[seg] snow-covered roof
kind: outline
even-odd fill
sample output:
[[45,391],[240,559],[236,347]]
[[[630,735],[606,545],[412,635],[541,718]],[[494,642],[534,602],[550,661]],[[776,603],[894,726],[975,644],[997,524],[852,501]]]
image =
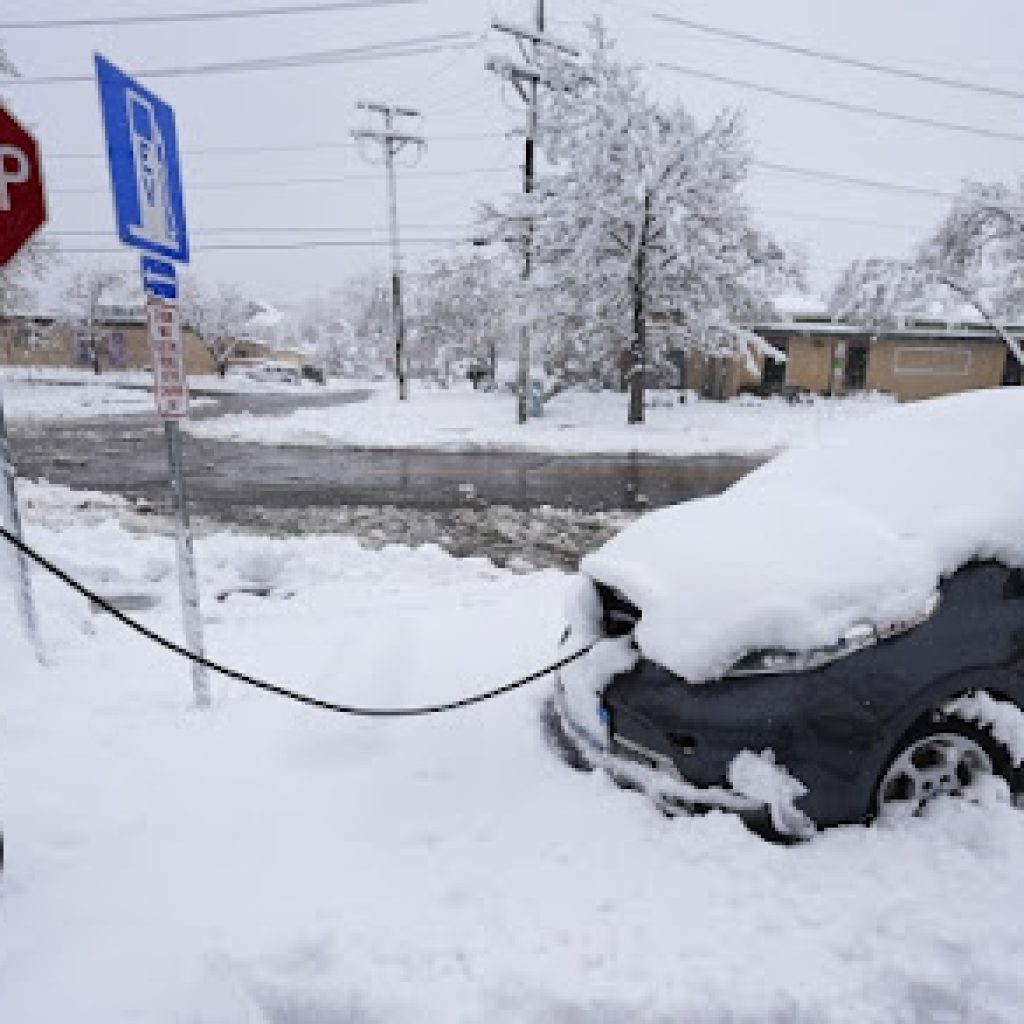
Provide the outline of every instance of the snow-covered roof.
[[[804,336],[846,336],[871,340],[878,339],[953,341],[986,341],[1004,343],[996,331],[982,321],[955,321],[917,317],[908,319],[902,326],[882,327],[871,327],[846,321],[835,321],[825,317],[819,319],[793,317],[772,323],[755,325],[752,330],[770,337],[794,334]],[[1020,335],[1024,329],[1020,324],[1006,324],[1004,329],[1012,335]]]
[[821,297],[812,293],[800,292],[793,292],[774,297],[772,304],[778,314],[782,316],[811,315],[820,316],[823,320],[828,318],[827,305]]
[[255,312],[246,320],[246,331],[251,334],[275,329],[286,319],[281,311],[266,303],[254,301]]
[[880,627],[919,616],[933,599],[939,579],[974,557],[998,557],[1013,565],[1024,565],[1024,468],[1012,454],[1024,424],[1024,389],[1008,388],[974,392],[894,408],[856,423],[837,426],[813,442],[791,449],[720,495],[653,511],[582,561],[584,573],[619,590],[643,612],[635,636],[643,654],[693,682],[718,678],[745,652],[769,648],[805,650],[830,644],[862,622]]

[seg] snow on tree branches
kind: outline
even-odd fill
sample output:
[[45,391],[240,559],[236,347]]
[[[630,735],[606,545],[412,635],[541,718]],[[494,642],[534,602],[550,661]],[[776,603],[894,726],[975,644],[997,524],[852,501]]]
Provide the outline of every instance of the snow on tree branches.
[[125,297],[129,286],[126,274],[122,271],[103,264],[82,266],[73,273],[62,291],[63,310],[59,318],[75,330],[76,360],[90,365],[97,376],[101,371],[101,357],[106,346],[103,328],[116,301]]
[[183,324],[193,330],[213,358],[219,375],[224,376],[230,359],[245,333],[248,324],[257,308],[233,285],[204,286],[191,275],[181,277],[179,304]]
[[915,314],[951,316],[966,303],[996,332],[1019,362],[1024,363],[1024,348],[1005,325],[1024,318],[1024,179],[1013,185],[965,182],[944,219],[911,260],[867,260],[854,262],[844,271],[830,298],[831,313],[874,328],[890,327]]
[[452,364],[461,361],[471,364],[475,371],[494,381],[498,357],[509,335],[505,312],[509,285],[508,277],[497,260],[475,253],[457,253],[431,261],[413,277],[410,301],[410,355],[423,367],[430,366],[446,381]]
[[754,225],[739,193],[750,161],[739,115],[726,111],[703,129],[681,105],[664,109],[646,95],[636,70],[621,64],[599,21],[594,23],[589,51],[576,62],[558,51],[545,52],[538,70],[543,84],[538,141],[547,166],[538,173],[535,192],[487,214],[495,235],[530,236],[536,272],[526,286],[527,319],[565,358],[607,370],[623,362],[630,390],[628,422],[642,422],[645,379],[659,354],[652,350],[649,328],[653,322],[672,326],[684,349],[709,354],[751,356],[752,352],[780,355],[739,324],[754,317],[770,317],[773,286],[793,274],[781,249]]

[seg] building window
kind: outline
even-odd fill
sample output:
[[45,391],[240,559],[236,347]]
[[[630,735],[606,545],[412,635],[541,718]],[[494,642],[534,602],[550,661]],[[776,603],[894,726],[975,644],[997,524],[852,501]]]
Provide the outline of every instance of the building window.
[[894,355],[894,373],[898,375],[955,376],[968,376],[971,366],[971,351],[965,348],[931,347],[901,347],[896,348]]

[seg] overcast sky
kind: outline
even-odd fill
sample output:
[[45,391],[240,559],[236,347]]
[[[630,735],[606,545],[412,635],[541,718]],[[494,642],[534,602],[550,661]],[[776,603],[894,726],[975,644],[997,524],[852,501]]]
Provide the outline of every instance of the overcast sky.
[[[0,40],[24,76],[92,73],[92,53],[97,50],[130,72],[261,57],[293,55],[450,33],[468,32],[469,46],[386,60],[143,80],[176,111],[196,274],[235,283],[270,303],[290,303],[315,295],[361,269],[387,264],[384,171],[365,162],[348,134],[368,121],[355,107],[359,99],[395,101],[421,108],[428,149],[417,166],[399,171],[399,206],[408,265],[470,234],[475,204],[519,188],[522,142],[506,135],[523,125],[523,105],[483,68],[487,54],[512,53],[511,42],[487,29],[493,16],[528,23],[535,0],[430,0],[410,5],[230,21],[38,30],[0,28]],[[778,52],[654,20],[647,12],[660,11],[709,25],[930,74],[1024,92],[1019,50],[1024,20],[1022,0],[863,0],[845,4],[806,0],[652,0],[648,3],[546,0],[549,29],[568,39],[582,39],[585,21],[600,12],[626,59],[645,65],[650,88],[662,99],[682,101],[702,120],[726,105],[742,107],[757,161],[949,192],[964,178],[1010,180],[1024,168],[1024,143],[838,111],[655,68],[659,61],[843,102],[1024,136],[1024,101],[899,78]],[[758,218],[807,258],[813,285],[824,290],[839,267],[855,256],[904,256],[948,205],[941,197],[877,189],[754,166],[746,194]],[[95,85],[88,82],[0,88],[14,114],[33,125],[43,147],[52,232],[66,249],[109,248],[107,259],[134,267],[115,240]],[[5,0],[0,23],[92,16],[282,6],[285,0]],[[204,245],[302,244],[328,240],[373,244],[286,250],[204,251]]]

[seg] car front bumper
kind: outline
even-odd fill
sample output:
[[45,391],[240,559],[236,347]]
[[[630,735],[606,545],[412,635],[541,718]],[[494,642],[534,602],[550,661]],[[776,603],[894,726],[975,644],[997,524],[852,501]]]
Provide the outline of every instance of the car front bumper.
[[772,807],[771,802],[740,792],[726,786],[694,784],[683,776],[672,759],[632,739],[613,733],[607,711],[602,711],[602,718],[608,727],[604,735],[599,735],[572,715],[560,680],[556,680],[547,727],[553,744],[574,768],[603,770],[620,786],[642,792],[667,814],[696,813],[717,809],[737,813],[756,833],[774,838],[805,838],[814,831],[813,823],[799,812],[789,808]]

